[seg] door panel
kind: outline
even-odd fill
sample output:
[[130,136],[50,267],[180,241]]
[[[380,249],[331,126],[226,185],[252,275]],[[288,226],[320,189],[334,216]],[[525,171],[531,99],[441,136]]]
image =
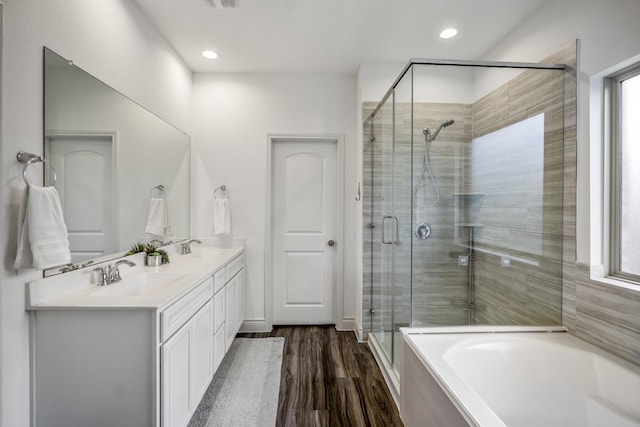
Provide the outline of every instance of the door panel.
[[115,237],[115,207],[112,202],[114,189],[113,160],[113,145],[111,137],[54,136],[47,139],[48,155],[56,172],[57,178],[55,186],[59,194],[68,231],[72,262],[78,262],[115,252],[117,248]]
[[[286,252],[285,269],[286,273],[285,284],[286,291],[285,296],[285,305],[303,304],[321,306],[324,302],[323,285],[325,281],[323,263],[324,253],[320,252]],[[305,286],[300,286],[300,279],[305,280]]]
[[321,324],[334,322],[333,296],[336,277],[336,250],[327,243],[336,239],[337,221],[337,141],[297,141],[293,140],[274,143],[272,162],[273,177],[272,186],[272,198],[273,320],[273,324]]

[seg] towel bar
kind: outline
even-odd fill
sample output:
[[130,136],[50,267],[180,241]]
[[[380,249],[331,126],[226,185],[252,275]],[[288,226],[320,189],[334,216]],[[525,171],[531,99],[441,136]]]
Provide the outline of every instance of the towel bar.
[[163,185],[158,185],[154,187],[153,187],[150,192],[150,196],[153,197],[153,194],[154,190],[158,190],[162,199],[164,199],[166,194],[165,189]]
[[32,184],[28,181],[27,174],[27,170],[30,165],[34,163],[43,163],[48,166],[51,170],[53,181],[51,186],[55,185],[57,178],[55,170],[50,162],[42,156],[37,155],[30,153],[25,152],[21,150],[18,153],[16,157],[20,163],[25,163],[23,170],[23,178],[25,182],[28,186]]
[[217,194],[218,190],[219,191],[223,192],[223,198],[227,198],[227,200],[230,196],[230,193],[228,189],[227,189],[225,185],[221,185],[223,186],[217,187],[214,191],[214,199],[218,199]]

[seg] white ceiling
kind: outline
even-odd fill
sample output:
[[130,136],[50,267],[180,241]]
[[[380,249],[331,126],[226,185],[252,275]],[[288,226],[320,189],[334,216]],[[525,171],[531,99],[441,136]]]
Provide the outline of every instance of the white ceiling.
[[[189,68],[196,72],[324,72],[355,73],[362,62],[406,62],[411,58],[466,59],[485,59],[481,56],[507,35],[533,11],[549,0],[238,0],[238,9],[216,9],[207,7],[204,0],[135,0],[183,59]],[[441,30],[450,26],[458,28],[460,33],[454,39],[442,40],[438,36]],[[201,57],[202,49],[213,49],[221,55],[217,60],[207,60]]]

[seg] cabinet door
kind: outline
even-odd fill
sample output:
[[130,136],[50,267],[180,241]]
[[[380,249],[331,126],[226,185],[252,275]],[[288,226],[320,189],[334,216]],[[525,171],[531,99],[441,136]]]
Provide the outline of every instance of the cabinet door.
[[191,337],[190,342],[190,358],[191,362],[190,371],[190,388],[189,392],[190,402],[190,410],[194,411],[205,392],[213,376],[213,301],[211,299],[194,317],[191,321],[190,332]]
[[226,350],[228,350],[235,336],[236,331],[235,326],[235,286],[236,280],[234,276],[225,286],[225,311],[226,346]]
[[214,337],[214,374],[220,365],[225,355],[227,348],[225,344],[225,338],[226,332],[224,323],[215,334]]
[[161,391],[162,427],[183,427],[189,420],[190,415],[189,394],[189,357],[190,337],[189,328],[185,326],[163,345],[161,354],[162,372]]
[[236,334],[242,326],[244,320],[245,310],[245,271],[243,268],[235,277],[234,293],[235,303],[235,328]]
[[218,331],[225,321],[225,288],[221,288],[214,296],[214,333]]

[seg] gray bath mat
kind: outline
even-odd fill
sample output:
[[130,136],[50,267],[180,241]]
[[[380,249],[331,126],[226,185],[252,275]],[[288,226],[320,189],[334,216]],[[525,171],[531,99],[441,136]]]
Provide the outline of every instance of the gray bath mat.
[[275,425],[277,412],[284,338],[237,338],[233,342],[189,424],[189,427],[215,427],[219,426],[258,427]]

